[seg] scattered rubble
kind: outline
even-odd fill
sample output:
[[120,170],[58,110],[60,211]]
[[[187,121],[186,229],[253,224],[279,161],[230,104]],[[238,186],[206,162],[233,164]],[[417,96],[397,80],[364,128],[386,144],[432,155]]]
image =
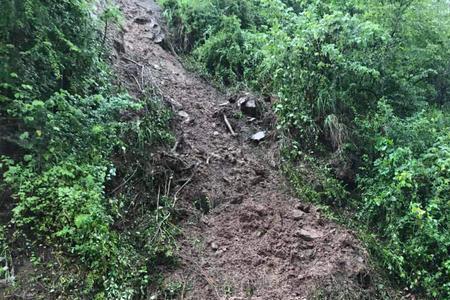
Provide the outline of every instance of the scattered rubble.
[[[153,0],[118,0],[128,21],[123,38],[127,56],[143,64],[148,72],[142,76],[141,67],[134,66],[135,76],[143,81],[149,80],[149,74],[158,91],[179,117],[195,120],[190,127],[181,122],[174,124],[177,135],[185,137],[182,143],[177,143],[175,148],[177,161],[180,156],[190,165],[197,165],[195,175],[186,168],[179,168],[189,180],[178,194],[177,211],[185,211],[178,221],[183,232],[177,237],[179,249],[173,255],[180,263],[177,268],[161,268],[156,271],[169,280],[176,280],[190,287],[185,292],[184,299],[242,299],[265,300],[279,299],[288,300],[309,299],[308,294],[316,282],[331,278],[338,272],[345,275],[347,281],[353,283],[356,276],[366,265],[367,255],[355,237],[348,235],[346,230],[335,224],[324,222],[316,209],[290,196],[285,188],[285,181],[276,164],[272,162],[276,147],[268,137],[273,123],[265,121],[265,103],[249,93],[242,93],[229,98],[203,80],[185,70],[176,57],[156,44],[162,26],[152,27],[152,21],[138,19],[142,16],[158,21],[160,13],[148,14],[149,9],[157,6]],[[121,51],[117,51],[118,74],[127,74],[134,64],[126,61]],[[352,252],[341,244],[344,234],[346,243],[351,245]],[[142,39],[149,33],[153,33],[155,40]],[[255,147],[249,141],[257,142],[268,140]],[[128,77],[123,81],[136,86]],[[347,262],[342,267],[341,261]]]

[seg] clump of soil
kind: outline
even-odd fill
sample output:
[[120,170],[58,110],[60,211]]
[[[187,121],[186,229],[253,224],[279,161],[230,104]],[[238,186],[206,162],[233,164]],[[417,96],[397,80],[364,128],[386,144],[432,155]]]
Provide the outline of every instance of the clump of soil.
[[374,293],[369,274],[368,255],[352,232],[324,219],[316,209],[291,196],[279,169],[278,141],[273,127],[274,119],[269,103],[247,93],[230,97],[220,92],[203,80],[185,70],[177,57],[164,50],[160,11],[153,1],[118,0],[126,19],[124,32],[118,33],[114,43],[116,50],[113,56],[114,64],[122,81],[138,94],[148,87],[159,92],[173,108],[176,120],[177,143],[171,153],[190,168],[190,175],[173,187],[173,195],[176,199],[181,218],[182,234],[179,238],[178,267],[173,270],[163,270],[168,282],[181,282],[180,299],[306,299],[313,296],[320,283],[325,294],[336,285],[349,294],[357,295],[355,299],[367,298]]

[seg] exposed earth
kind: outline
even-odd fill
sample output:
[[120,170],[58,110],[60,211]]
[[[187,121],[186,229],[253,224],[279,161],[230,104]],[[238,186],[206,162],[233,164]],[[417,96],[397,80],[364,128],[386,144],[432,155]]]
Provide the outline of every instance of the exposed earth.
[[[161,11],[153,1],[117,0],[126,18],[124,30],[115,37],[112,59],[122,82],[137,95],[151,86],[172,106],[176,120],[177,143],[172,150],[173,162],[183,162],[184,174],[172,192],[182,217],[179,225],[183,231],[179,237],[178,267],[171,270],[160,270],[165,274],[167,282],[178,282],[183,285],[180,299],[308,299],[328,289],[359,295],[359,299],[370,298],[372,288],[368,255],[352,232],[323,218],[317,209],[292,196],[279,168],[280,161],[278,151],[280,142],[273,126],[275,121],[269,102],[244,92],[234,95],[227,95],[219,91],[203,79],[185,69],[164,37]],[[326,298],[337,299],[328,293]]]

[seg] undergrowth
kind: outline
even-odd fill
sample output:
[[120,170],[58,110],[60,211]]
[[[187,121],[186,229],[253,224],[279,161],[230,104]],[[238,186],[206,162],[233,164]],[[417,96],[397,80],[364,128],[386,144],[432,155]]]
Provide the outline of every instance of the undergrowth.
[[[94,18],[93,4],[89,1],[80,0],[53,2],[34,0],[6,1],[0,0],[0,164],[1,186],[13,194],[0,199],[3,207],[12,207],[0,228],[0,276],[10,284],[10,294],[17,290],[34,288],[35,298],[94,299],[134,299],[147,297],[157,265],[172,260],[175,247],[174,238],[178,230],[172,223],[173,202],[166,187],[172,174],[160,165],[157,150],[173,142],[170,126],[171,114],[157,95],[148,92],[139,99],[134,99],[110,84],[113,78],[104,59],[107,50],[103,41],[112,22],[121,20],[117,7],[108,7],[98,18]],[[19,266],[27,260],[33,264],[34,274],[20,274],[27,282],[14,281],[14,266]]]

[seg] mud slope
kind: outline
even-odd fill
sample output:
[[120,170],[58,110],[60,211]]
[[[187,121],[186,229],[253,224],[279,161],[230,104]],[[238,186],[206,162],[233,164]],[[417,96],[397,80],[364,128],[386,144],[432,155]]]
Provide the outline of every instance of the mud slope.
[[[167,280],[176,281],[183,283],[181,299],[309,299],[317,284],[337,282],[344,287],[351,287],[364,290],[369,285],[367,277],[367,255],[352,233],[322,218],[315,208],[307,205],[289,195],[277,166],[277,143],[275,134],[269,130],[272,122],[268,117],[250,123],[236,112],[235,104],[230,103],[228,98],[203,80],[185,70],[175,57],[160,46],[160,10],[152,1],[118,0],[126,18],[125,30],[116,37],[114,60],[122,79],[136,91],[155,84],[175,111],[179,141],[173,154],[192,167],[186,179],[173,188],[179,208],[185,215],[181,222],[182,234],[179,239],[179,251],[177,255],[180,261],[178,269],[166,272]],[[259,129],[268,130],[269,134],[265,140],[257,145],[247,138]],[[238,135],[232,136],[224,121],[224,113]]]

